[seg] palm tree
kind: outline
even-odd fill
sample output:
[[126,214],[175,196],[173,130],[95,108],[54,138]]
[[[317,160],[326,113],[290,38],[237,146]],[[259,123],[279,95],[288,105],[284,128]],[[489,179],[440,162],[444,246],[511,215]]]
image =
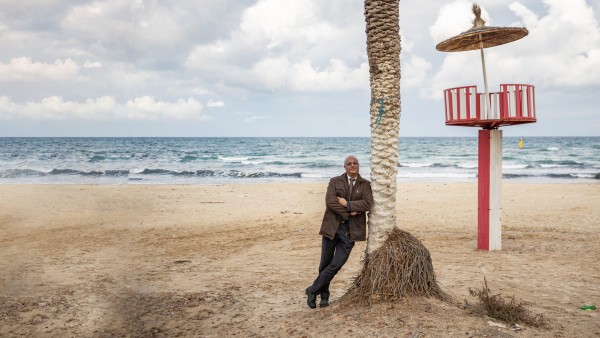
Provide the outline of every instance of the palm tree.
[[371,103],[370,114],[371,140],[371,175],[373,195],[375,203],[369,217],[369,237],[367,247],[368,255],[373,252],[381,246],[396,225],[396,197],[397,187],[396,182],[398,159],[398,141],[400,117],[400,54],[401,50],[399,28],[399,0],[365,0],[365,11],[367,42],[367,49],[370,71]]
[[365,11],[367,42],[367,51],[370,69],[371,102],[370,115],[371,137],[371,175],[374,204],[369,217],[369,235],[363,269],[341,301],[346,302],[370,303],[373,299],[392,299],[409,295],[432,296],[443,299],[448,299],[437,284],[429,251],[411,234],[396,227],[396,205],[399,125],[400,119],[400,63],[399,0],[365,0]]

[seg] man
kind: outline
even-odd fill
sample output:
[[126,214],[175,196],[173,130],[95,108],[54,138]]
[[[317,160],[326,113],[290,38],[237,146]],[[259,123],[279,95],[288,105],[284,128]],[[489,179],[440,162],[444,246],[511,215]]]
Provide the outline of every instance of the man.
[[366,241],[366,213],[370,210],[373,203],[373,199],[370,182],[359,175],[359,161],[353,156],[348,156],[344,162],[345,173],[330,180],[325,197],[326,208],[319,234],[322,235],[322,247],[319,274],[312,285],[305,290],[307,297],[307,303],[310,308],[316,308],[316,296],[320,294],[320,307],[325,307],[329,305],[329,286],[332,279],[347,261],[356,241]]

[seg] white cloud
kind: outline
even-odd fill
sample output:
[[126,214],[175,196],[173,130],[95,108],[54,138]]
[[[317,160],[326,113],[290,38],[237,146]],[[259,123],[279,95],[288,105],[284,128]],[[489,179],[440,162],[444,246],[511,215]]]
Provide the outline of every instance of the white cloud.
[[[592,8],[583,0],[575,0],[567,2],[556,0],[543,0],[547,7],[547,14],[539,16],[519,2],[512,2],[509,7],[520,20],[527,25],[530,34],[521,40],[505,45],[485,50],[486,62],[490,92],[497,91],[499,83],[524,83],[539,86],[573,86],[600,85],[600,29]],[[459,86],[481,83],[481,62],[478,50],[469,52],[447,53],[439,71],[432,79],[427,96],[441,99],[443,89]],[[443,28],[450,30],[442,18],[448,15],[448,10],[445,6],[440,10],[438,19],[431,30],[432,37],[438,41]],[[466,24],[462,30],[470,28]],[[477,91],[484,92],[481,86]]]
[[193,94],[202,96],[203,95],[212,94],[212,92],[205,88],[199,87],[195,87],[191,89],[191,90]]
[[91,62],[93,61],[86,60],[84,64],[84,68],[102,68],[102,63],[95,61],[97,62]]
[[[350,68],[344,60],[336,59],[331,59],[329,65],[324,69],[319,69],[315,67],[307,60],[303,60],[296,63],[291,63],[287,57],[281,57],[279,58],[270,58],[262,60],[256,64],[249,72],[248,76],[239,78],[238,81],[242,83],[249,79],[260,80],[260,84],[263,89],[274,91],[279,90],[306,91],[315,91],[313,92],[325,91],[346,90],[358,88],[368,88],[368,80],[369,78],[368,67],[366,63],[361,64],[359,68]],[[245,83],[247,86],[251,83]]]
[[244,120],[246,123],[250,123],[252,122],[261,120],[266,119],[269,117],[267,116],[254,115],[250,117],[249,117]]
[[130,48],[144,50],[148,48],[171,44],[178,41],[182,35],[181,26],[176,17],[168,7],[162,7],[157,2],[137,0],[133,2],[114,0],[95,1],[78,6],[74,6],[66,15],[62,23],[63,28],[74,35],[90,39],[98,42],[105,46],[126,49]]
[[[288,90],[293,91],[327,91],[363,88],[368,86],[368,68],[365,61],[364,32],[360,33],[358,41],[346,35],[354,31],[354,23],[348,27],[349,23],[340,23],[341,27],[335,26],[328,16],[327,10],[339,10],[343,3],[323,4],[318,1],[292,0],[283,2],[276,0],[260,0],[244,12],[238,29],[232,33],[229,40],[220,40],[196,46],[186,60],[186,66],[193,70],[206,72],[232,86],[240,86],[250,89],[272,91]],[[364,19],[355,23],[364,30]]]
[[[433,24],[429,29],[431,37],[438,43],[453,36],[461,33],[469,29],[474,25],[472,23],[474,16],[471,9],[473,4],[472,2],[465,0],[457,0],[453,2],[443,5],[439,10],[438,16]],[[486,21],[486,25],[490,26],[489,17],[485,8],[482,8],[482,19]]]
[[326,39],[330,39],[338,35],[337,28],[325,20],[320,20],[321,15],[318,12],[319,8],[314,2],[302,0],[290,0],[286,1],[274,0],[261,0],[255,5],[249,8],[244,13],[238,34],[250,44],[260,44],[273,48],[292,41],[304,41],[308,44],[314,44]]
[[210,98],[206,105],[208,107],[224,107],[225,105],[226,104],[222,101],[215,101],[211,99]]
[[108,96],[95,99],[88,99],[82,102],[67,101],[58,96],[47,97],[38,102],[16,103],[6,96],[1,96],[0,101],[0,119],[9,120],[18,119],[41,120],[108,120],[112,119],[121,120],[156,120],[160,119],[177,120],[206,120],[211,118],[202,114],[203,105],[193,98],[186,99],[180,99],[175,102],[169,102],[157,100],[150,96],[139,97],[123,103],[118,103],[114,97]]
[[17,57],[19,58],[14,58],[7,64],[0,63],[0,80],[5,81],[33,81],[43,79],[58,81],[65,81],[75,79],[78,77],[79,65],[69,58],[63,60],[56,60],[54,63],[50,64],[39,62],[35,62],[29,57]]
[[432,66],[430,62],[423,58],[413,55],[408,58],[408,60],[402,62],[401,69],[402,72],[401,77],[401,81],[402,89],[407,90],[405,89],[417,88],[423,85],[426,81],[428,77],[428,73],[427,73]]
[[529,27],[534,26],[538,24],[539,17],[533,11],[526,7],[522,4],[518,2],[514,2],[509,5],[509,9],[522,19],[524,27]]

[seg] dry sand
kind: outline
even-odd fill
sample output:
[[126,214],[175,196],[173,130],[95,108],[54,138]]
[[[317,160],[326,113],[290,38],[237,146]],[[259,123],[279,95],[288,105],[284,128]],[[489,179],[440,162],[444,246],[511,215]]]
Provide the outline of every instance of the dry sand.
[[341,307],[335,303],[360,269],[365,243],[357,244],[349,261],[332,283],[332,307],[312,310],[306,307],[304,289],[315,278],[320,252],[320,238],[317,234],[323,211],[325,183],[216,185],[0,185],[0,337],[213,336],[456,337],[600,337],[600,312],[578,310],[579,306],[590,303],[600,306],[600,184],[503,184],[503,251],[476,252],[477,186],[473,183],[400,183],[398,197],[398,225],[421,239],[431,252],[435,270],[443,289],[453,295],[458,303],[476,302],[467,289],[481,287],[485,276],[492,290],[531,303],[531,312],[541,314],[551,323],[545,328],[524,327],[520,332],[489,325],[489,318],[474,316],[465,307],[428,299],[409,299],[365,307]]

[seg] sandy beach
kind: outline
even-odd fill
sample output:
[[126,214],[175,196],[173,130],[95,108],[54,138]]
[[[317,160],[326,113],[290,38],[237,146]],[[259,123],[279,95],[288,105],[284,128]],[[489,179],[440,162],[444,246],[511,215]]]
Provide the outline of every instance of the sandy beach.
[[[581,304],[600,304],[600,184],[503,184],[503,251],[477,252],[477,187],[475,183],[398,183],[398,226],[419,238],[430,250],[437,277],[444,290],[455,298],[457,305],[419,297],[367,307],[341,307],[336,303],[359,270],[366,243],[357,243],[350,260],[332,283],[332,307],[312,310],[306,307],[304,289],[315,278],[320,252],[319,224],[324,210],[325,182],[222,185],[0,185],[0,337],[108,337],[191,336],[195,337],[248,336],[429,337],[600,337],[600,311],[579,311]],[[467,289],[481,287],[485,276],[491,290],[528,302],[532,313],[541,314],[550,322],[546,328],[524,327],[519,331],[490,325],[489,318],[476,316],[460,304],[476,302]]]

